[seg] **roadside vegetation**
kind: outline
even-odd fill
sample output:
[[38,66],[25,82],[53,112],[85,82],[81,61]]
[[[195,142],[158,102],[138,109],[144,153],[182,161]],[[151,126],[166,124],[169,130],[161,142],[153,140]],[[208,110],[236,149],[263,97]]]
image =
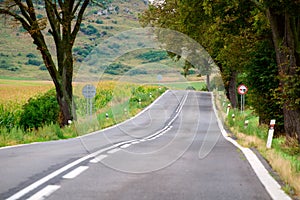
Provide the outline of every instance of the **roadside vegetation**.
[[[220,109],[223,120],[230,131],[230,136],[237,139],[238,143],[245,147],[254,148],[259,151],[262,156],[264,157],[275,172],[272,176],[283,185],[282,187],[284,191],[294,198],[300,198],[300,148],[296,139],[294,138],[289,138],[276,134],[273,140],[271,150],[266,147],[269,126],[265,124],[259,125],[259,117],[255,114],[254,110],[249,107],[242,113],[239,109],[231,109],[227,117],[226,114],[228,103],[223,95],[223,97],[217,100],[217,104]],[[247,126],[244,121],[249,121]],[[275,132],[278,131],[276,125],[275,127]]]
[[[86,106],[86,99],[79,93],[75,95],[76,106],[77,110],[77,120],[68,126],[61,128],[57,122],[59,117],[59,110],[52,83],[50,83],[37,87],[37,81],[21,81],[19,85],[7,84],[7,81],[0,80],[6,82],[6,86],[3,84],[0,88],[1,92],[0,113],[0,147],[19,144],[43,141],[56,140],[70,138],[96,131],[123,121],[135,115],[148,105],[165,91],[166,87],[156,86],[151,86],[126,83],[120,83],[112,81],[98,82],[96,95],[93,101],[93,116],[87,116]],[[83,85],[77,85],[80,92]],[[13,95],[15,91],[19,91],[18,95]],[[4,91],[12,91],[11,95]]]

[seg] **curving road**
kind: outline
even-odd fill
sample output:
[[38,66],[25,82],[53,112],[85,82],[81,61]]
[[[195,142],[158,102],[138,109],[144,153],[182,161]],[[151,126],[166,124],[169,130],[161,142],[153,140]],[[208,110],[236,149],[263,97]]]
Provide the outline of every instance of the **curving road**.
[[189,200],[194,199],[200,200],[213,199],[271,199],[275,196],[269,193],[259,179],[241,150],[235,146],[223,137],[213,108],[211,93],[188,91],[168,91],[139,115],[117,126],[82,137],[66,140],[40,143],[0,149],[0,199],[102,199],[112,200],[117,199],[129,200],[156,199],[185,199]]

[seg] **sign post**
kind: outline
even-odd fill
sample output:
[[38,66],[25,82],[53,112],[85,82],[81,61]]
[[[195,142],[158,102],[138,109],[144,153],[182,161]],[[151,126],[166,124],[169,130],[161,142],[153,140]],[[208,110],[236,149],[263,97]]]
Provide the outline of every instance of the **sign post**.
[[238,92],[241,96],[241,112],[243,112],[245,108],[245,94],[247,94],[248,90],[248,89],[244,84],[240,84],[242,85],[239,85],[237,90]]
[[87,99],[87,105],[86,107],[87,111],[87,115],[92,115],[92,98],[94,98],[96,94],[96,90],[95,86],[94,86],[90,84],[83,86],[82,92],[83,96]]

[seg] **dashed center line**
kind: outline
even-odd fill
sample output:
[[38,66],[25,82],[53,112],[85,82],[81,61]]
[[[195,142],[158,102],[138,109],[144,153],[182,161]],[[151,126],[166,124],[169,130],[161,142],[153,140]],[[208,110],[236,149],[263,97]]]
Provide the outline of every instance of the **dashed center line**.
[[95,158],[91,160],[90,159],[90,163],[97,163],[101,161],[102,160],[108,156],[106,155],[101,155],[99,156],[98,156]]
[[122,149],[124,149],[129,147],[133,144],[130,143],[128,144],[126,144],[119,147]]
[[75,169],[62,177],[65,179],[72,179],[74,178],[89,168],[88,166],[79,166],[79,167]]
[[34,195],[27,199],[28,200],[42,200],[49,196],[61,187],[62,186],[56,185],[49,185],[47,186],[38,192],[34,194]]

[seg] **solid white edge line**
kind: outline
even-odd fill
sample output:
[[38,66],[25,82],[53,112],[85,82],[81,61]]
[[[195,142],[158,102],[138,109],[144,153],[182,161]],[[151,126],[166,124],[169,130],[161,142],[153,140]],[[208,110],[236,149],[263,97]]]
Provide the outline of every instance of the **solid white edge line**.
[[88,166],[80,166],[76,168],[62,177],[62,178],[67,179],[72,179],[76,177],[89,168]]
[[38,192],[33,195],[29,198],[26,200],[42,200],[49,196],[61,187],[62,186],[56,185],[49,185],[47,186]]
[[275,179],[270,175],[268,171],[257,157],[255,154],[251,149],[243,147],[234,140],[228,136],[227,132],[226,132],[220,119],[219,118],[215,104],[214,97],[213,93],[211,92],[213,108],[215,115],[216,116],[218,125],[224,138],[231,143],[241,150],[247,159],[260,181],[264,186],[267,191],[273,200],[291,200],[291,199],[281,188],[281,187]]

